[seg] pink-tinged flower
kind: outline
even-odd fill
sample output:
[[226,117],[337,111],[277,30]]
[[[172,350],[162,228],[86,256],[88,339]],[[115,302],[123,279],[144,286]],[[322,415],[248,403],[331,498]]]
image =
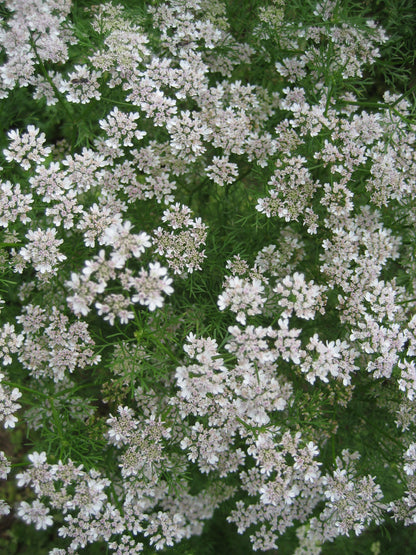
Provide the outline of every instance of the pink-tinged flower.
[[4,428],[14,428],[16,423],[18,420],[14,413],[21,408],[21,404],[14,402],[22,396],[22,394],[16,387],[12,389],[6,385],[2,386],[1,382],[4,378],[4,374],[0,374],[0,423],[3,422]]
[[[137,125],[134,121],[140,118],[140,113],[134,112],[124,113],[115,106],[105,120],[100,120],[99,123],[100,127],[106,132],[108,138],[105,142],[107,146],[117,149],[121,146],[128,147],[132,147],[133,145],[132,139],[135,138],[140,141],[146,134],[146,132],[137,130]],[[119,153],[123,154],[122,149]]]
[[144,251],[151,246],[151,238],[147,233],[143,232],[136,234],[131,233],[132,225],[130,221],[126,221],[122,223],[116,223],[107,228],[104,232],[100,240],[100,244],[112,246],[113,250],[111,254],[111,259],[116,268],[123,268],[126,262],[132,255],[138,259]]
[[42,530],[47,528],[53,524],[53,520],[49,512],[49,508],[39,501],[35,500],[31,505],[23,500],[20,504],[17,512],[18,516],[28,524],[34,524],[37,530]]
[[249,315],[261,314],[266,298],[261,296],[264,292],[264,287],[262,283],[259,279],[248,280],[237,277],[227,278],[224,292],[218,298],[218,306],[220,310],[224,310],[229,307],[231,311],[237,313],[236,320],[244,326],[246,323],[246,316]]
[[191,219],[191,211],[187,206],[177,203],[164,211],[162,219],[174,231],[167,231],[159,227],[154,231],[154,236],[153,243],[158,253],[165,257],[170,269],[176,274],[191,273],[195,270],[201,270],[201,264],[205,257],[205,253],[202,248],[205,244],[207,233],[207,226],[203,224],[200,218]]
[[108,321],[110,325],[114,325],[115,318],[118,317],[122,325],[123,324],[127,324],[129,320],[134,319],[134,313],[128,309],[131,302],[129,298],[127,298],[120,294],[109,294],[104,299],[103,303],[99,302],[95,303],[99,316],[104,315],[104,320]]
[[39,228],[35,231],[30,230],[25,236],[30,242],[20,250],[19,255],[26,261],[32,263],[34,269],[42,274],[49,273],[55,274],[57,270],[56,265],[67,258],[65,255],[59,252],[58,248],[64,241],[56,238],[56,228],[47,228],[45,231]]
[[98,80],[101,76],[101,71],[91,70],[90,71],[86,65],[81,66],[76,64],[75,71],[68,75],[68,81],[63,82],[60,87],[59,92],[66,93],[66,97],[69,102],[85,104],[90,102],[92,99],[99,100],[101,96],[99,90],[100,84]]
[[3,153],[7,161],[14,161],[21,165],[25,170],[29,170],[33,162],[37,164],[43,161],[51,152],[51,148],[43,146],[45,142],[45,133],[40,133],[39,129],[32,125],[28,125],[26,133],[20,134],[19,130],[12,130],[8,132],[8,136],[11,141],[8,149],[4,149]]
[[225,184],[229,184],[236,180],[238,176],[238,168],[237,164],[230,162],[228,156],[219,157],[215,155],[212,160],[212,164],[206,167],[206,173],[214,182],[220,186],[224,186]]
[[171,137],[170,145],[173,151],[181,158],[185,158],[192,161],[207,150],[202,141],[208,140],[212,134],[212,130],[208,126],[202,119],[199,112],[190,112],[186,110],[180,113],[180,117],[174,116],[167,122],[166,127]]
[[327,289],[325,285],[318,286],[312,281],[306,282],[303,274],[296,272],[292,276],[288,275],[281,281],[278,282],[273,290],[278,296],[278,304],[285,309],[282,315],[285,318],[290,317],[294,311],[299,318],[310,319],[314,318],[316,310],[323,314],[325,301],[324,293]]
[[155,263],[150,263],[148,271],[142,269],[139,274],[139,277],[131,277],[129,281],[129,286],[133,288],[136,292],[132,298],[132,302],[138,302],[143,305],[148,306],[149,310],[153,311],[157,308],[162,308],[164,300],[162,294],[163,293],[169,295],[173,293],[173,288],[171,287],[172,279],[167,277],[167,269],[163,267],[157,262]]
[[8,227],[9,223],[14,223],[18,217],[24,225],[32,220],[26,215],[30,212],[33,201],[33,198],[31,194],[25,195],[21,193],[20,185],[16,184],[14,185],[8,181],[0,184],[0,226],[6,228]]
[[11,354],[18,353],[20,348],[23,344],[24,338],[23,334],[16,334],[14,325],[6,322],[0,329],[0,359],[3,359],[1,363],[5,366],[12,363],[12,359]]

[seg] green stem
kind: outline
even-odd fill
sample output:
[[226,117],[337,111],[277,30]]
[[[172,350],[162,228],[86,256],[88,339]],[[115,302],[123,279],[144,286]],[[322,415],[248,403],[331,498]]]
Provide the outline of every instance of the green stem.
[[4,381],[0,383],[7,385],[9,387],[14,387],[20,390],[36,395],[38,395],[46,399],[51,399],[50,395],[45,394],[41,392],[27,387],[22,385],[13,383],[13,382]]
[[416,298],[412,298],[407,300],[402,301],[398,301],[397,304],[402,305],[402,304],[406,304],[411,302],[415,302],[416,300]]
[[101,96],[100,98],[100,102],[102,100],[113,103],[119,105],[127,107],[131,109],[132,108],[132,104],[127,102],[117,100]]
[[405,99],[409,92],[416,88],[416,84],[411,87],[410,87],[408,91],[402,94],[391,106],[392,107],[396,105],[404,99]]
[[253,427],[244,422],[241,418],[237,416],[236,419],[239,423],[243,425],[245,429],[247,429],[249,431],[253,431]]
[[33,33],[32,32],[30,37],[29,42],[33,50],[36,60],[40,66],[41,72],[52,88],[58,100],[66,112],[72,122],[73,116],[74,115],[67,102],[62,94],[57,88],[55,84],[49,75],[48,71],[47,71],[43,62],[38,53],[35,42],[33,38]]

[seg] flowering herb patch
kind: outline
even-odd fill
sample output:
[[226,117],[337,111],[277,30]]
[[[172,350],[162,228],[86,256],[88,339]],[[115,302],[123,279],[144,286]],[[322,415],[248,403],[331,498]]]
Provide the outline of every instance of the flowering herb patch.
[[[1,515],[46,539],[37,552],[55,555],[79,553],[206,553],[211,523],[235,530],[236,553],[282,549],[295,555],[337,552],[340,540],[354,554],[355,537],[395,522],[405,527],[416,523],[416,265],[415,261],[416,125],[412,96],[393,89],[370,93],[371,75],[390,39],[383,27],[342,1],[241,3],[245,15],[237,17],[233,3],[216,0],[86,3],[68,0],[7,0],[1,3],[0,116],[4,131],[0,139],[0,307],[0,422],[11,438],[0,451]],[[12,535],[0,537],[9,553],[17,553],[22,540]]]

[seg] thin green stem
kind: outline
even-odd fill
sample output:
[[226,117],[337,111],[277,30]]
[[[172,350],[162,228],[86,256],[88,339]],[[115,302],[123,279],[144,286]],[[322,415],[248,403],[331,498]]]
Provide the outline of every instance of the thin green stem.
[[38,395],[45,399],[51,399],[51,396],[43,393],[37,390],[32,389],[22,385],[7,381],[2,381],[1,383],[8,386],[9,387],[13,387],[18,389],[22,391],[25,391],[34,395]]
[[45,67],[43,61],[40,57],[37,50],[35,42],[33,38],[33,32],[30,37],[29,42],[33,50],[36,60],[40,66],[41,72],[52,88],[60,104],[64,109],[72,122],[73,116],[73,112],[65,98],[56,86]]

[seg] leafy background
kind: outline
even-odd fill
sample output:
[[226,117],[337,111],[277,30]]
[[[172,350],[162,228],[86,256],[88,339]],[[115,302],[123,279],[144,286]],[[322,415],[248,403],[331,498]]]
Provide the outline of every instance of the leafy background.
[[[215,304],[214,300],[220,291],[222,270],[226,259],[237,250],[242,256],[255,250],[257,244],[263,245],[265,238],[272,240],[273,227],[269,222],[250,221],[244,210],[250,194],[248,186],[244,197],[240,191],[237,195],[226,190],[219,198],[210,197],[205,204],[201,195],[196,201],[190,190],[184,200],[189,206],[198,201],[198,212],[215,232],[210,235],[206,250],[209,259],[212,252],[219,272],[212,268],[209,274],[198,273],[182,283],[182,289],[178,288],[172,301],[181,304],[186,298],[191,311],[193,298],[200,307],[205,298],[205,316]],[[412,0],[368,0],[364,2],[349,2],[352,13],[373,18],[383,26],[391,40],[382,48],[382,57],[367,73],[360,84],[361,98],[370,102],[379,99],[385,90],[396,91],[407,96],[416,108],[416,3]],[[89,145],[97,130],[91,122],[96,122],[107,114],[115,98],[82,106],[69,118],[63,116],[59,106],[46,107],[44,101],[34,101],[27,89],[18,89],[1,101],[0,122],[0,149],[5,148],[7,141],[6,132],[12,128],[24,128],[29,123],[34,124],[46,134],[49,144],[66,138],[75,150]],[[373,527],[358,537],[341,537],[323,547],[323,555],[352,554],[413,555],[416,551],[416,527],[404,527],[390,522],[380,527]],[[253,552],[247,535],[238,535],[234,527],[225,521],[230,508],[226,502],[206,524],[202,535],[183,542],[177,546],[166,551],[174,555],[244,554]],[[39,532],[21,522],[13,512],[0,521],[0,552],[9,555],[42,555],[61,544],[54,532],[54,528]],[[261,2],[254,0],[244,0],[237,2],[226,2],[229,20],[235,37],[240,41],[249,36],[256,23],[255,14]],[[13,460],[22,460],[24,454],[37,447],[27,438],[24,423],[20,423],[11,437],[0,430],[0,448]],[[91,2],[75,0],[72,15],[80,41],[71,54],[76,59],[80,48],[94,38],[87,35],[84,10]],[[236,68],[234,78],[246,82],[263,84],[273,82],[274,76],[266,73],[261,65]],[[0,484],[0,496],[12,504],[24,498],[25,492],[20,491],[10,482]],[[124,1],[123,3],[132,16],[146,22],[146,1]],[[213,336],[221,336],[229,323],[226,315],[219,315],[217,310],[210,329],[204,330]],[[290,554],[297,543],[294,532],[290,531],[281,538],[279,553]],[[312,2],[296,0],[290,3],[290,9],[301,19],[311,8]],[[92,555],[106,553],[106,545],[95,544],[86,548],[81,552]],[[1,289],[8,289],[12,300],[14,284],[6,274],[1,281]],[[364,416],[372,410],[371,405],[357,404],[352,408]],[[82,449],[80,431],[73,430],[73,444]],[[377,440],[374,430],[368,429],[368,438],[360,438],[360,442]],[[0,16],[8,19],[4,3],[0,3]],[[11,302],[7,309],[9,314],[18,309]],[[335,440],[342,444],[342,430]],[[92,458],[101,456],[98,452],[90,454]],[[154,210],[161,210],[155,203]]]

